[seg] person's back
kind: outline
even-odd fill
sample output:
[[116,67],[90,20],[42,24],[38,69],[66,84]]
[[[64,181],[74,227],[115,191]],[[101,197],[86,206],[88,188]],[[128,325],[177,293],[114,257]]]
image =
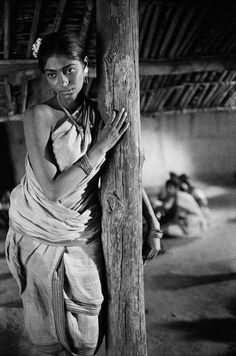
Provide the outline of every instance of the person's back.
[[194,237],[201,236],[206,224],[202,211],[196,201],[192,195],[186,192],[179,191],[177,194],[176,204],[177,208],[176,218],[184,233],[189,237]]

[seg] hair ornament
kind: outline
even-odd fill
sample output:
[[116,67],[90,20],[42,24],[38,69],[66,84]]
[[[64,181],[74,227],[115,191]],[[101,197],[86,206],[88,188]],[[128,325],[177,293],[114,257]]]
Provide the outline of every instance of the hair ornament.
[[89,61],[88,56],[85,56],[84,59],[84,63],[87,67],[89,63]]
[[38,53],[40,46],[42,42],[42,38],[40,36],[32,46],[32,53],[34,58],[38,58]]

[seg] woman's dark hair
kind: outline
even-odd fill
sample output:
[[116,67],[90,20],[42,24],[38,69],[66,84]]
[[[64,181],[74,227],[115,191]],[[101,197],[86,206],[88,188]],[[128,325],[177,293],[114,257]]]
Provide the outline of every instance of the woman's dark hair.
[[180,188],[180,182],[178,178],[179,177],[173,177],[167,180],[165,185],[167,186],[165,187],[173,186],[178,189]]
[[60,55],[69,57],[73,59],[77,59],[84,63],[85,55],[82,42],[76,33],[72,32],[61,31],[59,32],[50,33],[43,38],[37,55],[39,68],[43,73],[48,58],[54,55]]

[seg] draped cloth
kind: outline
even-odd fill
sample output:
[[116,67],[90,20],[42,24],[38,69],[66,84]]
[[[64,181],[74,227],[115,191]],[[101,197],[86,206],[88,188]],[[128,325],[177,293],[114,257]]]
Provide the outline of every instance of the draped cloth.
[[[9,212],[10,226],[6,242],[6,256],[10,269],[18,284],[23,301],[26,327],[34,344],[38,345],[41,351],[48,353],[57,352],[66,349],[78,355],[93,355],[97,346],[99,335],[99,316],[103,300],[102,285],[103,265],[100,235],[100,206],[98,198],[98,172],[105,158],[98,162],[90,174],[77,184],[57,202],[50,201],[45,195],[39,183],[27,155],[26,160],[26,172],[20,184],[12,191]],[[66,118],[61,125],[54,130],[51,135],[53,151],[60,171],[64,171],[74,163],[80,159],[96,140],[98,118],[92,104],[84,98],[73,116],[78,126]]]

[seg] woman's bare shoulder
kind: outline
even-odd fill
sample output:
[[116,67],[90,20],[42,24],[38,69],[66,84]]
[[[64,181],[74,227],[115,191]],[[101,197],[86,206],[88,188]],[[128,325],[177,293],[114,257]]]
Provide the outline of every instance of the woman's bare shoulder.
[[23,118],[25,123],[28,124],[35,123],[36,120],[36,122],[43,121],[46,125],[46,123],[50,124],[53,118],[53,115],[52,110],[48,105],[44,104],[39,104],[41,105],[37,105],[27,108],[27,109],[24,114]]

